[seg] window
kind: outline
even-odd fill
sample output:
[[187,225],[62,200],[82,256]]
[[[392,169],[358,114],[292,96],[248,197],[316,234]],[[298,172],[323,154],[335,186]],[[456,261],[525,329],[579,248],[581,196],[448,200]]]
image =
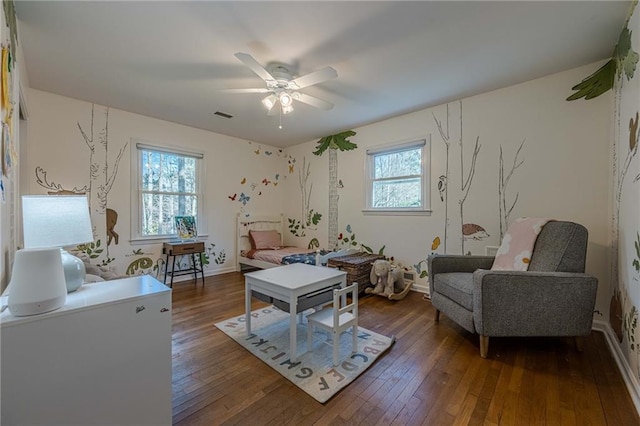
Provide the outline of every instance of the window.
[[390,145],[374,149],[367,150],[366,172],[367,182],[366,207],[365,212],[405,213],[410,214],[421,214],[430,212],[428,182],[429,171],[428,166],[428,154],[429,144],[426,138],[405,143]]
[[132,198],[132,222],[134,239],[142,239],[147,240],[156,237],[164,237],[176,235],[174,216],[194,216],[200,233],[202,227],[198,218],[202,217],[202,197],[200,192],[203,154],[184,151],[177,149],[168,148],[136,143],[136,155],[132,155],[132,162],[135,156],[135,166],[131,169],[136,171],[137,179],[137,190]]

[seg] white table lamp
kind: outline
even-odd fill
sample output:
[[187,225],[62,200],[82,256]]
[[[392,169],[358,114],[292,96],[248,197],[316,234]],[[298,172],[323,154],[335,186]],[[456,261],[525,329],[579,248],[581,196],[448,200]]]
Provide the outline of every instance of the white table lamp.
[[61,248],[93,241],[93,234],[87,197],[78,195],[70,196],[22,196],[24,239],[25,249],[57,247],[61,249],[62,262],[66,284],[67,292],[76,291],[84,282],[86,272],[84,264],[81,260]]
[[7,302],[9,311],[15,316],[26,316],[39,314],[55,310],[63,306],[66,301],[67,291],[61,257],[60,248],[42,248],[40,249],[24,249],[16,251],[11,280],[7,289],[9,294]]

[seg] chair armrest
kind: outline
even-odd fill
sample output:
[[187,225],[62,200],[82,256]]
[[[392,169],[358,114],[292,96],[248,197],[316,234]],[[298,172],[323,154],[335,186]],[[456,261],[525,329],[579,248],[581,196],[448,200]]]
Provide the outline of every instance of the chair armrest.
[[590,334],[597,290],[597,278],[588,274],[578,273],[524,271],[498,271],[483,270],[474,272],[473,289],[474,324],[478,333],[487,336],[577,336]]
[[493,256],[456,255],[441,254],[435,254],[428,256],[427,260],[428,266],[428,270],[431,292],[435,291],[433,279],[434,275],[441,273],[460,272],[466,272],[471,273],[479,269],[490,269],[494,260]]

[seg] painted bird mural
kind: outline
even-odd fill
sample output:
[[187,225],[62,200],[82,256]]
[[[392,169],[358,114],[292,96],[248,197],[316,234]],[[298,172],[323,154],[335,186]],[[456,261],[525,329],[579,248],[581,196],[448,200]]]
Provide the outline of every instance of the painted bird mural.
[[630,152],[634,150],[637,144],[638,140],[638,126],[639,114],[640,113],[636,112],[635,117],[635,122],[633,118],[634,117],[630,118],[629,127],[629,146]]
[[442,174],[439,178],[439,180],[437,185],[441,201],[443,202],[444,200],[444,194],[446,191],[446,187],[447,185],[446,180],[446,176]]

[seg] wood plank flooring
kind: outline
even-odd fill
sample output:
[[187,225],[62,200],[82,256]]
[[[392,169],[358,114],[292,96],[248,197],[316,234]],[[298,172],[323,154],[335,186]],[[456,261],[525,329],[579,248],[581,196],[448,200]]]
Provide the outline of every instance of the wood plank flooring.
[[[442,314],[440,324],[434,324],[434,308],[418,293],[412,292],[403,300],[393,302],[377,296],[362,297],[359,304],[360,324],[379,333],[396,336],[396,344],[369,369],[325,404],[320,404],[241,347],[215,327],[215,323],[244,312],[244,277],[239,272],[205,278],[205,284],[189,282],[173,284],[173,424],[178,425],[450,425],[640,425],[640,420],[602,334],[596,331],[584,340],[584,352],[576,352],[572,340],[563,338],[494,338],[490,340],[489,359],[480,359],[478,336],[466,332]],[[254,309],[265,304],[254,300]]]

